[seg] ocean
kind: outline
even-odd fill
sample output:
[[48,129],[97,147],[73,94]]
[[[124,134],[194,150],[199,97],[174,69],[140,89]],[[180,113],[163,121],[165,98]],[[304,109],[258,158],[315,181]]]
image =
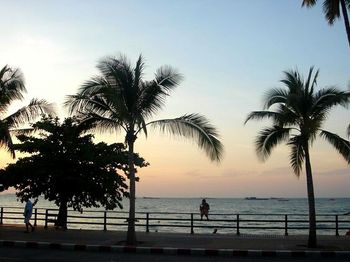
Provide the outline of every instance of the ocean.
[[[199,210],[200,198],[144,198],[136,198],[136,207],[138,222],[137,230],[144,231],[146,222],[146,213],[149,213],[149,231],[154,232],[189,232],[191,213],[193,214],[195,232],[211,233],[215,228],[220,233],[228,234],[237,232],[235,219],[238,213],[241,219],[250,221],[240,221],[240,233],[277,234],[284,234],[284,221],[286,214],[288,218],[289,234],[307,234],[307,223],[298,222],[308,218],[308,204],[306,198],[253,198],[249,199],[241,198],[207,198],[210,208],[209,221],[200,221]],[[316,198],[317,226],[330,229],[319,231],[323,234],[335,234],[335,216],[338,215],[339,225],[339,234],[344,234],[350,226],[350,215],[343,214],[350,211],[350,198]],[[74,216],[68,219],[70,223],[67,227],[78,229],[103,229],[103,208],[89,208],[82,213],[70,211],[69,215]],[[125,221],[128,209],[128,199],[124,199],[122,210],[118,209],[108,213],[107,221],[111,224],[107,226],[107,230],[126,230]],[[24,205],[17,200],[15,194],[2,194],[0,198],[0,206],[8,210],[16,210],[21,213]],[[48,208],[58,208],[53,204],[41,198],[35,207],[42,212]],[[8,220],[4,219],[4,223],[23,223],[23,218],[19,216],[19,220]],[[260,222],[250,220],[274,220],[279,221],[270,223],[264,221]],[[260,229],[264,227],[279,227],[276,229]],[[94,225],[81,224],[81,222],[92,222]],[[39,220],[39,224],[44,222]]]

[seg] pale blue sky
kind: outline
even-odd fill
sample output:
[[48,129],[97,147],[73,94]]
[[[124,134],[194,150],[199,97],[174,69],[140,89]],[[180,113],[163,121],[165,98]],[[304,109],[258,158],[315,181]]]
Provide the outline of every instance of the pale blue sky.
[[[140,171],[141,179],[138,191],[140,195],[167,196],[212,196],[277,195],[304,196],[306,191],[303,178],[296,179],[288,167],[288,152],[285,146],[278,147],[271,158],[263,164],[257,160],[253,145],[254,136],[263,124],[253,123],[243,126],[244,119],[250,111],[260,109],[262,96],[268,89],[279,85],[283,70],[298,68],[302,74],[306,74],[309,67],[313,65],[320,69],[319,86],[335,85],[341,89],[346,89],[349,85],[350,53],[342,20],[337,21],[331,28],[325,21],[320,5],[311,9],[301,8],[301,0],[210,0],[78,1],[0,1],[2,13],[0,17],[0,66],[7,64],[20,67],[26,78],[28,97],[44,98],[57,104],[60,109],[66,95],[75,93],[80,84],[96,73],[95,64],[101,57],[108,55],[126,54],[133,63],[141,52],[145,58],[147,65],[145,78],[151,78],[158,67],[165,64],[173,65],[185,76],[184,81],[168,100],[166,108],[158,117],[175,117],[187,113],[198,112],[207,116],[220,131],[226,150],[225,157],[221,165],[209,163],[203,153],[188,143],[155,135],[145,142],[142,137],[135,148],[152,164],[149,168]],[[320,196],[349,196],[350,174],[344,175],[348,167],[329,145],[317,142],[313,156],[314,169],[316,180],[316,194]],[[339,109],[330,115],[326,128],[344,136],[350,112]],[[111,142],[115,140],[115,135],[109,135],[106,139]],[[154,180],[160,183],[154,191]],[[123,136],[117,135],[118,141],[123,141]],[[327,172],[334,176],[323,176]],[[200,186],[193,188],[199,182]]]

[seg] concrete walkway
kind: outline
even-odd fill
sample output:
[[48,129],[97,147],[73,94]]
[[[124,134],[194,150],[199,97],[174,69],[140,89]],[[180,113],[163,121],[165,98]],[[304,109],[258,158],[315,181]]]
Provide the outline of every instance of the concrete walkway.
[[[318,236],[318,241],[319,247],[314,249],[306,248],[307,236],[272,236],[250,235],[198,234],[162,233],[152,233],[138,232],[137,236],[139,243],[136,247],[127,247],[131,250],[147,250],[161,253],[168,248],[180,250],[182,252],[190,254],[195,250],[200,251],[205,254],[209,252],[220,254],[220,250],[226,250],[227,252],[246,253],[253,250],[265,254],[275,254],[279,252],[288,252],[291,254],[304,254],[308,253],[329,254],[341,254],[350,255],[350,237],[346,236]],[[89,250],[89,246],[101,251],[112,251],[121,247],[125,249],[125,244],[126,232],[113,231],[75,230],[72,229],[64,231],[53,228],[44,229],[43,227],[37,227],[34,232],[26,233],[24,226],[14,225],[0,225],[0,245],[7,246],[11,246],[40,247],[40,244],[49,248],[67,246],[77,249]]]

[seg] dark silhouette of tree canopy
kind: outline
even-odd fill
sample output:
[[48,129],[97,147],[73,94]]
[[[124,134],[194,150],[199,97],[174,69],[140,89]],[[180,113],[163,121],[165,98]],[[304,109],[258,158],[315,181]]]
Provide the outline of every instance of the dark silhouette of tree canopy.
[[[326,19],[329,24],[332,25],[334,24],[335,20],[340,18],[340,12],[342,12],[345,27],[347,35],[349,47],[350,45],[350,27],[348,13],[347,13],[349,8],[350,11],[350,0],[324,0],[323,5],[323,10]],[[317,0],[303,0],[302,5],[303,6],[312,7],[317,4]]]
[[333,133],[322,129],[322,125],[326,119],[328,114],[332,108],[339,105],[346,106],[349,101],[349,93],[341,91],[333,87],[326,88],[316,91],[318,71],[314,74],[311,67],[307,78],[305,82],[297,71],[290,71],[284,72],[285,76],[281,81],[287,88],[275,88],[270,90],[264,98],[265,110],[261,111],[254,111],[249,114],[245,122],[253,120],[271,119],[273,123],[270,127],[266,127],[260,131],[255,141],[257,155],[263,160],[266,160],[277,145],[285,141],[290,148],[290,163],[295,174],[299,176],[305,161],[305,166],[307,185],[307,189],[309,208],[309,233],[308,246],[313,247],[317,246],[316,229],[316,218],[314,192],[312,172],[309,153],[309,149],[312,145],[317,135],[319,135],[331,144],[343,157],[350,165],[350,143],[346,140]]
[[153,121],[149,120],[164,107],[166,97],[170,95],[171,91],[180,83],[182,76],[170,66],[164,66],[158,69],[153,80],[149,81],[143,80],[143,74],[144,64],[142,56],[139,57],[135,67],[132,67],[124,56],[118,57],[108,57],[100,61],[97,66],[101,74],[92,78],[83,85],[76,95],[69,96],[67,103],[71,112],[85,117],[86,122],[92,123],[99,129],[103,131],[118,131],[123,130],[125,134],[125,139],[129,152],[129,165],[128,176],[130,183],[130,206],[128,222],[127,244],[136,244],[135,223],[135,195],[136,191],[134,161],[134,144],[139,133],[143,133],[148,136],[148,126],[152,126],[172,135],[179,135],[196,141],[200,148],[204,150],[212,161],[219,161],[222,156],[223,147],[218,138],[218,133],[205,117],[197,114],[191,114],[172,119],[166,119]]
[[[118,207],[122,207],[120,201],[127,194],[125,180],[116,170],[121,170],[125,172],[128,168],[128,155],[123,144],[114,144],[108,145],[104,143],[93,144],[92,140],[93,136],[89,134],[82,135],[86,130],[86,126],[73,118],[68,118],[60,125],[58,118],[45,117],[33,125],[34,130],[39,131],[41,136],[27,135],[19,135],[20,144],[14,144],[15,150],[25,153],[29,153],[32,155],[18,159],[16,163],[8,165],[1,173],[2,180],[6,188],[13,186],[17,191],[16,195],[23,201],[29,198],[37,198],[42,195],[46,199],[55,203],[60,208],[56,225],[66,228],[67,216],[67,207],[71,207],[75,210],[82,211],[82,207],[98,207],[102,206],[109,210]],[[135,164],[140,167],[147,165],[144,159],[134,153]]]
[[22,100],[24,99],[23,95],[26,91],[23,74],[19,69],[11,68],[7,65],[0,70],[0,142],[0,147],[4,147],[10,152],[12,157],[15,158],[15,153],[13,149],[13,143],[11,135],[11,132],[18,130],[24,124],[32,121],[43,113],[53,113],[52,105],[48,103],[44,100],[32,99],[28,105],[21,108],[11,115],[6,116],[9,106],[16,100]]

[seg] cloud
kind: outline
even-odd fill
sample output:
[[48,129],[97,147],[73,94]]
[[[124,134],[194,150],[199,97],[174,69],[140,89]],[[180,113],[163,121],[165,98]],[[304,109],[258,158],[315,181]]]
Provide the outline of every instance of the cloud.
[[193,169],[195,170],[190,170],[184,174],[186,175],[184,176],[197,177],[205,177],[208,175],[205,173],[203,173],[203,171],[199,169]]
[[231,169],[225,169],[220,172],[215,172],[215,174],[212,173],[212,172],[200,169],[194,169],[189,171],[184,174],[185,176],[194,177],[199,178],[197,177],[204,178],[208,178],[212,179],[214,176],[214,178],[223,177],[232,177],[249,176],[254,174],[254,172],[252,171],[239,170]]
[[[332,169],[325,171],[319,171],[313,170],[313,175],[320,176],[339,176],[350,175],[350,168],[341,168],[337,169]],[[259,174],[265,176],[270,176],[289,175],[295,175],[291,167],[277,167],[279,168],[269,169],[264,171]],[[305,172],[305,171],[304,167],[301,173],[301,176],[303,176]]]
[[339,176],[350,175],[350,168],[342,168],[340,169],[333,169],[321,172],[315,172],[316,175],[325,176]]
[[260,173],[260,175],[265,176],[274,176],[285,175],[289,175],[294,174],[292,168],[290,167],[276,167],[278,168],[269,169],[265,170]]
[[254,173],[253,171],[239,170],[229,169],[225,169],[227,170],[223,170],[220,174],[222,176],[227,177],[231,177],[246,176],[253,175]]

